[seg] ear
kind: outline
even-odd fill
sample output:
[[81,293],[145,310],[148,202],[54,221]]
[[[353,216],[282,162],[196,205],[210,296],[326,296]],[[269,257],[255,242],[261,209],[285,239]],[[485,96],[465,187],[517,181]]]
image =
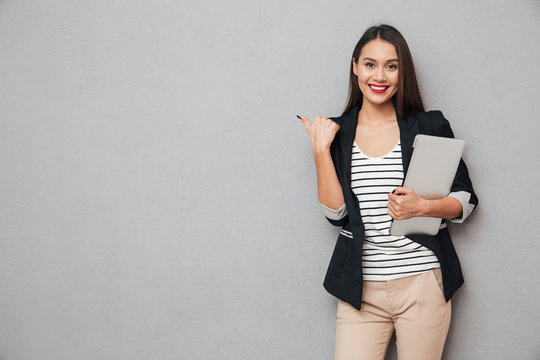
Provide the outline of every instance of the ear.
[[357,76],[358,76],[356,66],[355,59],[353,56],[352,61],[353,73]]

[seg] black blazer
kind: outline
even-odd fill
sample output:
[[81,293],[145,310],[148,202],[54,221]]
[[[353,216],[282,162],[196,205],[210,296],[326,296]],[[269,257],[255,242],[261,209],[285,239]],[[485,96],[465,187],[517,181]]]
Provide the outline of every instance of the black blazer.
[[[337,123],[340,127],[330,147],[331,156],[343,191],[347,214],[344,218],[337,220],[326,218],[331,223],[353,233],[352,238],[339,234],[327,271],[323,285],[329,293],[360,310],[361,306],[363,281],[362,266],[362,252],[365,229],[360,213],[358,201],[351,188],[351,160],[353,143],[356,133],[357,122],[360,106],[358,105],[349,112],[342,116],[329,118]],[[408,234],[408,238],[432,250],[438,259],[441,267],[445,300],[449,301],[464,282],[459,260],[451,240],[447,227],[442,227],[436,235]],[[454,137],[452,130],[449,123],[440,111],[415,112],[403,120],[396,109],[396,115],[400,133],[403,167],[404,174],[406,174],[412,153],[412,144],[416,135],[420,133],[430,135],[449,137]],[[478,200],[471,183],[466,165],[461,158],[455,178],[452,185],[451,192],[466,191],[471,194],[469,204],[478,205]]]

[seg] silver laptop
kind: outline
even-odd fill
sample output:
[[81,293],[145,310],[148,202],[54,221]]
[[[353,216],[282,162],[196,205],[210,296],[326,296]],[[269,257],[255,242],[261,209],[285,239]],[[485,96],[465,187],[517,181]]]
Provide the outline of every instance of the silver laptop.
[[[465,141],[458,139],[418,134],[415,138],[413,145],[413,151],[403,186],[411,188],[420,196],[427,199],[439,199],[445,197],[449,194],[464,149]],[[390,235],[405,235],[415,233],[434,235],[438,233],[442,218],[426,217],[416,217],[402,220],[393,220],[390,227]]]

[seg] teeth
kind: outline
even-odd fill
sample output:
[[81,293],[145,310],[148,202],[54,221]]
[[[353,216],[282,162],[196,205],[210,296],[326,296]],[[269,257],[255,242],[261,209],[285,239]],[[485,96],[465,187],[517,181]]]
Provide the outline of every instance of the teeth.
[[370,87],[376,90],[383,90],[387,88],[388,87],[382,86],[378,86],[370,85]]

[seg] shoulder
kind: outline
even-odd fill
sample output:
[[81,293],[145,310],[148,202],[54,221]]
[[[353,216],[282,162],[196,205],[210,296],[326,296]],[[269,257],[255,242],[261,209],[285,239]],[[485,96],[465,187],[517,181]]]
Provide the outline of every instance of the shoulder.
[[444,124],[448,122],[448,121],[440,110],[432,110],[428,111],[418,111],[414,112],[409,116],[414,118],[422,125],[428,125],[439,126]]
[[360,109],[360,104],[357,104],[346,112],[338,116],[333,116],[327,117],[337,123],[340,127],[340,131],[338,131],[338,135],[342,129],[346,129],[346,131],[355,131],[356,119],[358,113]]
[[414,121],[417,121],[421,132],[441,136],[449,136],[451,129],[449,121],[448,121],[440,110],[432,110],[428,111],[418,111],[411,114],[409,118],[414,118]]

